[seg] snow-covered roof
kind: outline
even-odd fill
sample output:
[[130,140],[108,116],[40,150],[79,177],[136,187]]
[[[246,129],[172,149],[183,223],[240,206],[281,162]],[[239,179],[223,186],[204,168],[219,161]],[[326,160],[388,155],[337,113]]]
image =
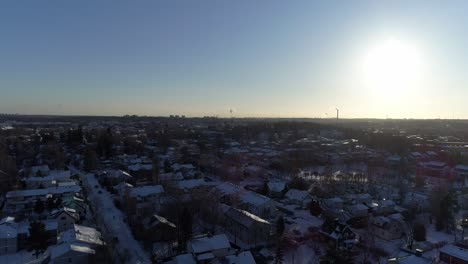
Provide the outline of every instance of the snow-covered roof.
[[257,206],[260,206],[265,204],[271,201],[271,199],[267,197],[254,192],[248,191],[244,191],[240,196],[240,198],[242,202]]
[[92,245],[103,245],[104,243],[101,239],[101,233],[94,228],[84,226],[75,224],[73,229],[66,230],[66,231],[62,233],[61,237],[59,238],[59,242],[64,242],[73,243],[78,242],[87,244]]
[[189,247],[193,253],[197,254],[207,252],[220,249],[230,248],[230,244],[228,239],[226,235],[224,234],[218,234],[220,235],[215,235],[210,237],[206,236],[198,238],[192,239],[189,243]]
[[131,196],[135,196],[142,197],[149,196],[157,194],[160,194],[164,192],[164,189],[162,185],[149,185],[151,186],[147,186],[135,187],[130,189],[130,194]]
[[52,218],[53,216],[54,218],[62,214],[63,213],[70,215],[71,217],[77,219],[75,220],[79,220],[79,215],[76,211],[75,209],[67,207],[63,207],[61,208],[53,210],[50,214]]
[[71,176],[71,171],[61,170],[59,171],[51,171],[50,170],[49,175],[42,177],[35,177],[37,176],[32,177],[28,177],[24,179],[27,182],[40,182],[58,180],[69,179]]
[[194,258],[191,254],[183,254],[175,257],[174,260],[175,264],[196,264],[196,262]]
[[172,167],[175,171],[177,171],[181,169],[186,169],[191,170],[196,168],[191,164],[181,164],[175,163],[177,164],[173,164]]
[[133,171],[137,171],[144,170],[149,171],[147,170],[152,170],[153,167],[152,164],[133,164],[128,166],[128,170]]
[[225,195],[230,195],[238,193],[243,189],[241,187],[228,182],[224,182],[216,186],[217,189]]
[[353,211],[357,211],[368,210],[368,207],[363,204],[357,203],[359,204],[357,204],[350,206],[351,210]]
[[72,192],[77,193],[81,190],[80,186],[76,185],[72,185],[68,186],[50,187],[49,188],[41,189],[19,190],[15,191],[11,191],[6,194],[6,198],[24,197],[37,196],[44,196],[48,194],[57,194],[70,193]]
[[457,258],[466,261],[468,261],[468,249],[466,249],[450,244],[448,245],[443,246],[445,247],[440,248],[440,252]]
[[175,228],[176,227],[175,224],[174,224],[165,218],[161,216],[154,214],[149,219],[149,220],[146,225],[147,227],[148,228],[156,225],[161,223],[162,224],[170,226]]
[[[255,260],[254,260],[253,256],[250,251],[246,251],[239,253],[236,255],[230,255],[225,257],[228,261],[229,264],[256,264]],[[220,263],[223,263],[221,260]]]
[[310,197],[309,193],[307,191],[303,191],[295,189],[290,189],[286,194],[285,196],[289,199],[294,200],[298,200],[302,201]]
[[464,171],[468,171],[468,165],[458,164],[460,165],[456,165],[455,168],[457,170]]
[[174,181],[183,180],[184,178],[181,172],[174,173],[170,172],[172,173],[162,173],[158,176],[160,181]]
[[11,217],[4,217],[0,222],[0,238],[12,238],[17,236],[17,225],[14,221],[15,218]]
[[51,253],[50,254],[52,259],[58,258],[59,257],[71,251],[76,252],[80,254],[95,254],[95,253],[94,249],[93,249],[87,245],[82,244],[78,244],[62,243],[63,244],[59,244],[51,249]]
[[192,179],[188,180],[178,181],[177,186],[181,189],[190,189],[195,188],[201,186],[203,186],[207,184],[205,180],[203,179]]
[[255,223],[265,224],[270,225],[270,222],[255,215],[247,211],[239,209],[233,208],[232,207],[224,214],[230,218],[235,221],[246,227],[249,227]]
[[50,171],[50,170],[48,165],[42,165],[38,166],[32,166],[30,172],[31,170],[31,174],[35,174],[39,171],[48,171],[46,172]]
[[269,181],[267,185],[269,190],[273,192],[281,192],[285,189],[286,185],[286,183],[282,181]]
[[202,254],[201,254],[197,256],[197,260],[200,261],[205,261],[210,260],[214,258],[215,258],[214,254],[210,252]]

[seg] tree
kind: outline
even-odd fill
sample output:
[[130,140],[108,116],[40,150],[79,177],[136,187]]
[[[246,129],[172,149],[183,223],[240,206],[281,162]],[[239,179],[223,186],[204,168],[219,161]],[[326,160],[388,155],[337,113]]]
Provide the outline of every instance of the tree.
[[261,190],[260,193],[261,194],[265,196],[268,196],[269,192],[268,184],[266,180],[264,182]]
[[425,241],[426,239],[426,230],[424,225],[419,223],[415,223],[413,227],[413,236],[416,241]]
[[289,183],[289,188],[301,190],[308,190],[309,186],[309,185],[305,179],[295,176]]
[[154,184],[159,184],[160,165],[159,159],[157,155],[154,155],[153,159],[152,160],[152,180]]
[[52,197],[48,197],[47,200],[46,204],[47,206],[47,210],[50,211],[51,211],[56,208],[56,205],[54,199]]
[[278,239],[282,235],[285,229],[285,225],[284,218],[281,216],[280,216],[277,221],[276,226],[276,232]]
[[342,249],[338,249],[334,247],[330,247],[327,251],[325,256],[323,258],[324,262],[322,263],[337,264],[350,264],[354,263],[352,258],[348,251]]
[[28,241],[30,250],[35,250],[35,253],[37,259],[41,251],[44,251],[47,247],[48,236],[46,232],[45,226],[43,223],[34,221],[35,222],[31,222],[29,229],[29,234]]
[[164,162],[164,172],[167,173],[172,172],[172,168],[170,163],[169,160],[166,159]]
[[193,218],[192,220],[192,215],[185,205],[182,211],[179,216],[179,247],[184,248],[188,240],[191,238],[192,234],[192,224]]
[[40,199],[37,199],[34,207],[34,211],[39,214],[41,214],[44,210],[45,209],[44,204]]
[[84,158],[83,162],[84,168],[86,172],[89,172],[96,169],[98,164],[97,156],[95,151],[90,148],[87,148],[84,153]]
[[318,216],[322,214],[323,210],[320,205],[318,201],[314,200],[313,200],[309,203],[309,207],[310,213],[314,216]]

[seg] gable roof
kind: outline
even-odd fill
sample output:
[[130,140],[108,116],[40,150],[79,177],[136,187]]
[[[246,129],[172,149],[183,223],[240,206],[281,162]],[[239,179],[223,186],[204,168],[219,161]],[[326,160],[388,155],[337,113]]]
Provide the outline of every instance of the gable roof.
[[130,195],[133,196],[143,197],[150,196],[156,194],[160,194],[164,192],[164,189],[162,185],[149,185],[151,186],[147,186],[135,187],[130,189]]
[[210,237],[206,236],[192,239],[189,243],[189,247],[192,251],[193,253],[198,254],[215,250],[221,249],[230,248],[230,244],[228,239],[226,235],[224,234],[218,234],[220,235],[215,235]]

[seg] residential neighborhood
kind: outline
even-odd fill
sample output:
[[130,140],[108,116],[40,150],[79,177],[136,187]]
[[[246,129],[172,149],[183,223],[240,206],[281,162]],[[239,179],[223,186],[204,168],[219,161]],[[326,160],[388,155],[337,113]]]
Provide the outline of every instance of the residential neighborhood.
[[450,138],[450,144],[442,137],[425,137],[383,125],[381,131],[352,126],[310,122],[296,123],[274,121],[167,118],[150,120],[124,117],[90,122],[83,119],[68,123],[52,121],[31,122],[7,121],[1,131],[1,184],[0,262],[7,263],[310,263],[468,263],[468,192],[466,146],[460,139]]

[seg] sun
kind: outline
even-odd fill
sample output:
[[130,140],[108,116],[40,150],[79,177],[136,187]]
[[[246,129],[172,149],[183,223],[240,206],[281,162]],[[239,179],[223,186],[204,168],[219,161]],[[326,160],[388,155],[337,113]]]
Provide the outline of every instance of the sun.
[[373,90],[377,90],[381,95],[388,94],[402,93],[415,86],[421,78],[421,70],[422,62],[420,50],[415,46],[400,40],[392,38],[381,42],[372,47],[364,57],[363,66],[363,72],[366,85]]

